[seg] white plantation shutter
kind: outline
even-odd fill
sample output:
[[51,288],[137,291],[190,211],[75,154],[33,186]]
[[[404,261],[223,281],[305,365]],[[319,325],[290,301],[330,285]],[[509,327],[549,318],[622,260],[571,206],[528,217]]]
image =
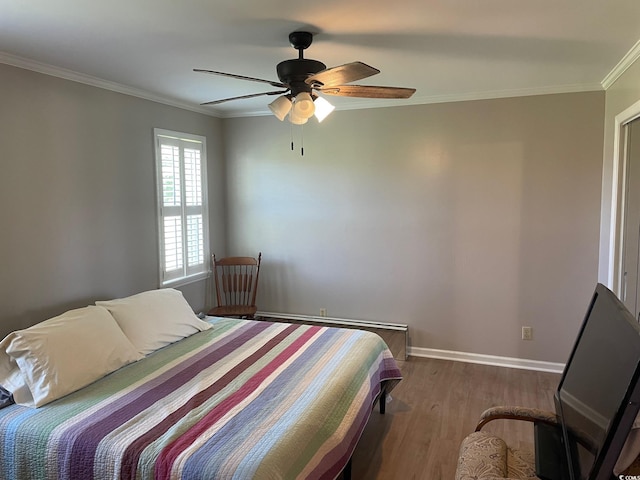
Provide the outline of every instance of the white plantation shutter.
[[163,216],[164,230],[164,272],[181,272],[183,267],[183,256],[182,225],[180,216]]
[[162,286],[173,285],[203,278],[208,275],[209,266],[206,188],[206,145],[204,137],[157,129],[154,128],[157,174],[160,258],[160,277]]

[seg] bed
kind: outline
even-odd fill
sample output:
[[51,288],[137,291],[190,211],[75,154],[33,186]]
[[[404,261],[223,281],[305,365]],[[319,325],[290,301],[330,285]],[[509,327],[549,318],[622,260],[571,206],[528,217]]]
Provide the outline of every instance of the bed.
[[37,408],[14,404],[0,410],[0,478],[7,479],[294,479],[336,479],[348,463],[378,397],[391,390],[402,376],[386,344],[374,333],[356,330],[223,318],[207,317],[203,330],[166,345],[73,392]]

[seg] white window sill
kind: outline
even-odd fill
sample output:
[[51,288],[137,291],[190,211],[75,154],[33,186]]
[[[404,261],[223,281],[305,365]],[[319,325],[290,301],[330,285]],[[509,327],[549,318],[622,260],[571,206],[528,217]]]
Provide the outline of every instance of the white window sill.
[[211,272],[204,272],[198,274],[167,281],[161,283],[162,288],[172,288],[186,285],[204,280],[209,278]]

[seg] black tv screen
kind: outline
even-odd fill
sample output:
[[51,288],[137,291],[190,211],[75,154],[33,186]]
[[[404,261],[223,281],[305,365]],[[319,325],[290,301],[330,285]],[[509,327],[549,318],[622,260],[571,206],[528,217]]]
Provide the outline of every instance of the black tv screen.
[[640,374],[640,328],[637,321],[611,291],[602,285],[598,284],[580,331],[566,366],[556,394],[556,406],[563,430],[563,439],[567,455],[571,480],[611,480],[612,471],[639,409],[640,391],[638,381]]

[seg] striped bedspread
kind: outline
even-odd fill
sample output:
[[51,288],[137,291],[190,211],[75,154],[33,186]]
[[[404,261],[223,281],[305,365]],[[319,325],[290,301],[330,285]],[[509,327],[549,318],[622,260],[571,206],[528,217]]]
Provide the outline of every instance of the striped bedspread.
[[70,395],[37,409],[14,405],[0,410],[1,479],[208,479],[332,479],[337,477],[349,459],[370,415],[383,381],[389,391],[402,376],[383,341],[376,335],[365,331],[231,319],[209,318],[214,327],[162,349]]

